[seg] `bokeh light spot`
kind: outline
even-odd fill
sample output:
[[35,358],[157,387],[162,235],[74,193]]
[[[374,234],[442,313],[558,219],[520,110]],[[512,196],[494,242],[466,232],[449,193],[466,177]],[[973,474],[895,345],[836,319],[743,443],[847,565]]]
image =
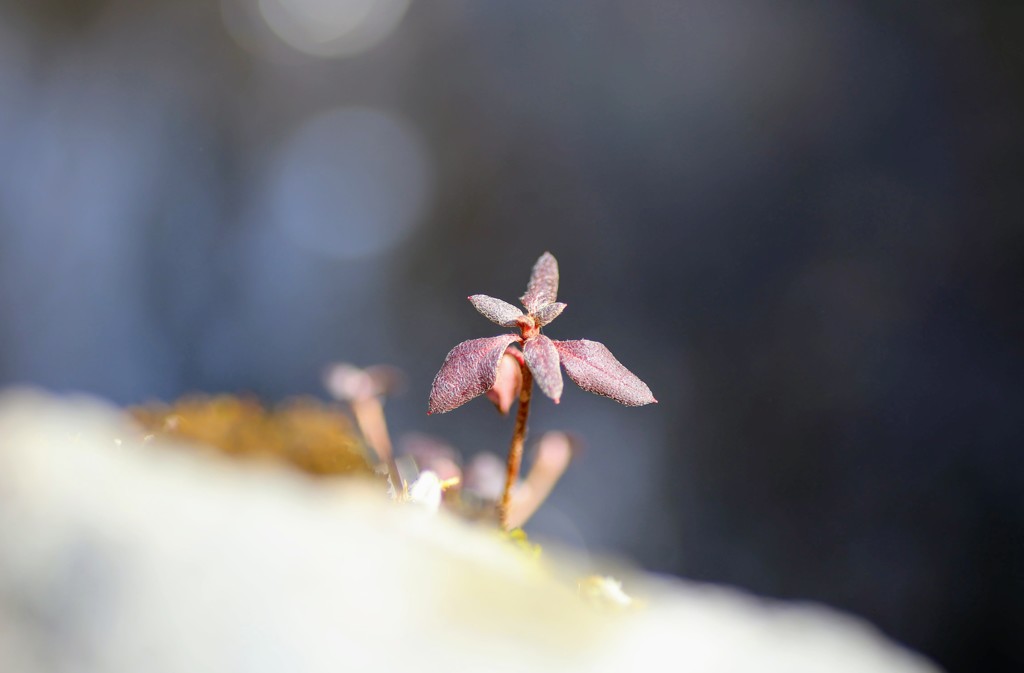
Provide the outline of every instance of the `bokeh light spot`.
[[421,219],[434,182],[432,168],[418,133],[407,121],[393,114],[369,108],[354,107],[333,109],[304,123],[286,141],[277,159],[270,193],[272,217],[297,246],[308,251],[340,258],[353,258],[380,253],[402,241]]
[[408,0],[259,0],[259,11],[265,22],[278,37],[293,48],[310,55],[324,57],[346,56],[364,51],[374,46],[390,34],[404,16],[409,4]]

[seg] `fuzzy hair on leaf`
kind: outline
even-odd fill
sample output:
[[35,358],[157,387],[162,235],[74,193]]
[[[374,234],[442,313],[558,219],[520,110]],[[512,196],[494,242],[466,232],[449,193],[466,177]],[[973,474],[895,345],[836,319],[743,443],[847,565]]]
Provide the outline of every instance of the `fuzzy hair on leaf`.
[[519,308],[502,300],[482,294],[478,294],[467,297],[476,310],[491,321],[501,326],[511,328],[517,326],[517,320],[525,314]]
[[450,351],[433,382],[428,404],[428,413],[446,413],[487,392],[494,384],[497,377],[499,362],[506,349],[511,343],[519,341],[520,337],[514,334],[505,334],[498,336],[471,340],[460,343]]
[[550,338],[540,334],[525,341],[523,352],[528,366],[542,392],[557,403],[559,403],[563,388],[563,380],[561,375],[559,354]]
[[570,378],[581,388],[587,391],[610,398],[627,406],[641,406],[657,402],[647,385],[618,361],[604,345],[599,342],[584,340],[554,341],[554,346],[561,357],[561,362]]
[[537,261],[533,268],[526,292],[520,299],[528,312],[533,313],[556,300],[559,281],[558,265],[554,256],[549,252],[545,252]]
[[539,326],[545,326],[551,322],[563,312],[567,305],[560,302],[553,302],[535,311],[533,315]]

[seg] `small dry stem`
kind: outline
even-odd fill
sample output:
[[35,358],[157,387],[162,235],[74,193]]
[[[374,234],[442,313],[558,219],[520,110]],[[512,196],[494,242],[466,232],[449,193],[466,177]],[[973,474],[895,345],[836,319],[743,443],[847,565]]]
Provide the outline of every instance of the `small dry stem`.
[[353,414],[361,432],[373,451],[377,454],[379,460],[385,464],[396,495],[400,497],[404,492],[404,485],[401,479],[395,460],[381,400],[377,397],[369,397],[351,401]]

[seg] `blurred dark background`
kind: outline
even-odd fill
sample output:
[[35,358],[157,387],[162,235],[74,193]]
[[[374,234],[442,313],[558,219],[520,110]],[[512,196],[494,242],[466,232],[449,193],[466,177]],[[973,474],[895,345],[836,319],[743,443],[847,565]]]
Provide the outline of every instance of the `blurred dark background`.
[[463,299],[478,291],[514,301],[539,253],[550,249],[561,262],[566,313],[547,330],[552,337],[599,339],[655,390],[659,406],[628,410],[569,386],[562,405],[536,404],[531,429],[566,428],[588,445],[531,528],[589,551],[622,555],[656,571],[733,584],[765,595],[822,601],[860,615],[954,671],[1021,670],[1024,661],[1024,455],[1021,451],[1024,352],[1024,2],[770,2],[754,0],[634,0],[412,3],[402,0],[0,0],[0,382],[92,391],[121,403],[172,398],[189,391],[251,391],[270,400],[321,391],[320,372],[329,361],[397,364],[409,374],[410,392],[388,405],[393,431],[434,433],[471,452],[504,450],[510,427],[482,400],[441,418],[424,416],[429,380],[457,341],[499,333]]

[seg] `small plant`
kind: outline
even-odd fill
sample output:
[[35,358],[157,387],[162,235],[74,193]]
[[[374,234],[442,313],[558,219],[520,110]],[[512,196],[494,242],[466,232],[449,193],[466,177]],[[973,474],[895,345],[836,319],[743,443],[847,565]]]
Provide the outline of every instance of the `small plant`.
[[[448,412],[482,394],[516,385],[509,379],[499,380],[499,366],[508,354],[519,366],[518,396],[519,404],[507,464],[506,483],[499,507],[502,526],[507,528],[510,498],[520,467],[534,379],[542,392],[558,404],[563,388],[561,366],[575,383],[585,390],[610,398],[628,406],[640,406],[656,402],[648,386],[619,362],[603,344],[587,340],[555,341],[541,333],[541,329],[560,315],[567,305],[556,301],[559,278],[557,260],[546,251],[534,265],[526,292],[520,299],[526,312],[504,301],[482,294],[467,297],[477,311],[499,326],[519,329],[519,334],[513,333],[462,342],[450,351],[433,382],[428,405],[428,414]],[[521,352],[511,344],[521,344]]]

